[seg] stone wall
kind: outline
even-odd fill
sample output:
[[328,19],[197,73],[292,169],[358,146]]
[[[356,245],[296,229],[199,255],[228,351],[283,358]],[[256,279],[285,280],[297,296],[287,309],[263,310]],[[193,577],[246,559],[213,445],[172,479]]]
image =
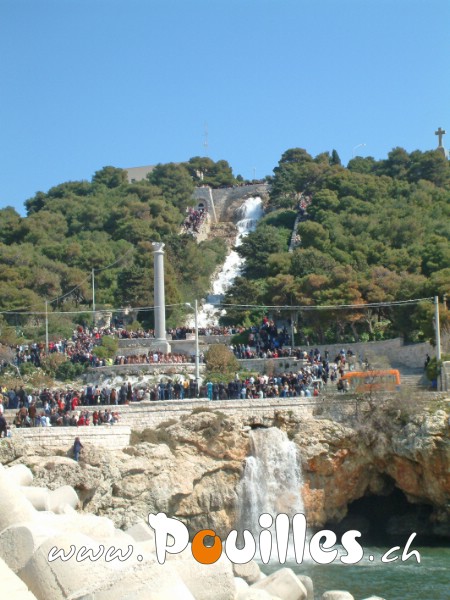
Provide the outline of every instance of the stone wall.
[[131,430],[129,425],[121,424],[117,424],[112,426],[108,425],[79,427],[52,427],[18,428],[11,430],[14,438],[20,437],[25,441],[35,445],[51,447],[62,447],[67,446],[69,449],[73,444],[76,437],[80,437],[81,442],[104,447],[111,450],[119,450],[129,445]]
[[[217,221],[234,221],[233,216],[230,211],[235,203],[240,202],[251,196],[267,197],[269,185],[263,182],[262,184],[256,184],[217,189],[211,190]],[[194,193],[195,200],[202,200],[206,201],[209,209],[212,213],[209,188],[197,188]]]

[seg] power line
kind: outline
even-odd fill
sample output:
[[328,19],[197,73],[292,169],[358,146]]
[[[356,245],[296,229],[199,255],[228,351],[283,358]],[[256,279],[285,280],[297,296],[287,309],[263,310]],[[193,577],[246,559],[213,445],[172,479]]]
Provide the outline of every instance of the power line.
[[[335,305],[318,305],[314,306],[308,305],[265,305],[243,304],[228,304],[224,303],[211,305],[217,308],[225,308],[256,309],[286,311],[290,310],[303,311],[340,310],[354,309],[363,310],[367,308],[372,308],[396,306],[410,305],[425,301],[433,301],[434,297],[426,297],[417,299],[372,303],[363,304]],[[154,306],[136,307],[127,307],[100,309],[96,310],[97,313],[124,312],[142,312],[152,310],[160,307],[155,305]],[[0,314],[23,315],[46,315],[45,311],[29,311],[25,312],[13,311],[0,311]],[[49,315],[57,315],[80,314],[90,312],[86,309],[75,311],[54,311]],[[185,306],[187,303],[177,303],[175,304],[166,304],[165,308],[171,308],[179,306]]]
[[279,310],[300,310],[304,311],[325,310],[343,310],[356,308],[362,310],[368,308],[396,306],[410,304],[416,304],[423,301],[433,301],[433,297],[426,297],[424,298],[396,301],[390,301],[374,303],[331,305],[262,305],[246,304],[229,304],[225,303],[213,304],[211,305],[217,308],[224,308],[228,307],[237,308],[272,309]]
[[[41,314],[37,312],[23,312],[25,309],[40,306],[41,303],[37,304],[35,304],[4,311],[0,311],[0,314]],[[50,304],[61,300],[70,295],[79,288],[87,281],[91,278],[91,274],[90,274],[76,286],[68,292],[53,299],[46,301]],[[111,268],[121,261],[129,254],[135,249],[132,247],[126,252],[121,256],[114,262],[104,267],[97,269],[93,269],[93,271],[98,273]],[[51,314],[60,314],[54,312]],[[42,301],[45,303],[45,300]]]

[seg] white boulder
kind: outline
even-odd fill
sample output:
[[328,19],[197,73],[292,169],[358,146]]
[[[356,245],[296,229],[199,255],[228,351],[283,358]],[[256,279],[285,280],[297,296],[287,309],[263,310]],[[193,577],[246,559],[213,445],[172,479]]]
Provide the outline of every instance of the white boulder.
[[6,598],[14,600],[37,600],[35,596],[29,590],[25,584],[20,580],[6,564],[3,560],[0,559],[0,577],[2,593],[2,598]]
[[27,523],[12,525],[0,534],[0,556],[15,573],[22,569],[42,543],[50,537],[58,535],[60,533],[57,529],[46,526],[37,522]]
[[20,489],[24,497],[28,499],[36,510],[41,511],[49,510],[49,505],[50,491],[46,488],[42,487],[26,486],[22,486]]
[[63,511],[64,507],[69,506],[76,510],[79,504],[79,499],[77,494],[73,487],[67,485],[56,489],[50,492],[49,497],[48,510],[49,510],[57,514]]
[[333,590],[325,592],[322,596],[322,600],[354,600],[354,598],[352,594],[351,595],[348,591],[334,590]]
[[307,592],[304,586],[291,569],[287,568],[284,568],[279,570],[251,586],[251,589],[262,589],[266,591],[271,595],[280,597],[283,600],[307,600]]
[[7,474],[7,469],[0,464],[0,533],[8,527],[17,523],[33,521],[37,513],[30,501],[25,498],[20,488]]
[[313,583],[312,579],[308,576],[304,575],[297,575],[298,578],[304,586],[307,592],[307,600],[314,600],[314,590]]
[[17,464],[10,467],[6,469],[6,473],[9,479],[17,485],[20,486],[30,486],[33,480],[33,475],[31,470],[25,465],[21,464]]
[[247,563],[243,564],[236,564],[232,563],[233,572],[236,577],[240,577],[246,581],[250,585],[257,582],[261,579],[261,572],[259,566],[256,562],[252,560]]
[[169,561],[193,595],[196,600],[211,600],[212,581],[214,584],[214,600],[234,600],[235,594],[234,578],[231,564],[226,557],[222,557],[216,562],[210,565],[204,565],[196,561],[193,556],[183,553],[183,556],[178,560],[171,560]]

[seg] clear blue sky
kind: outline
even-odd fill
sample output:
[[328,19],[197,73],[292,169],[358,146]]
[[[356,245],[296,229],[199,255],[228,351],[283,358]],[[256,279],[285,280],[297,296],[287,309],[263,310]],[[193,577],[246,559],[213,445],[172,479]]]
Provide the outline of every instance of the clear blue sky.
[[125,167],[183,161],[205,153],[205,122],[208,129],[208,154],[213,160],[227,159],[236,173],[248,178],[270,175],[285,149],[301,146],[314,155],[335,148],[345,165],[354,152],[383,159],[395,145],[410,151],[432,149],[438,144],[434,132],[440,125],[449,132],[443,143],[450,147],[450,2],[446,0],[0,0],[0,82],[1,151],[0,207],[11,205],[22,213],[24,200],[61,182],[91,178],[95,171],[106,165]]

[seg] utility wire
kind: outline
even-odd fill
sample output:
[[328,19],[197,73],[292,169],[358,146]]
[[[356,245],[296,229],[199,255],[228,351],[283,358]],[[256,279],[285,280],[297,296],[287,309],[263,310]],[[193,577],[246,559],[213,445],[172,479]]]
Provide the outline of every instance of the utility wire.
[[[91,274],[90,274],[76,286],[68,292],[55,298],[48,300],[48,304],[52,304],[69,296],[91,278]],[[0,311],[0,314],[41,314],[38,312],[23,312],[25,309],[40,306],[41,303],[35,304],[4,311]],[[93,269],[95,274],[111,268],[121,261],[129,254],[135,249],[132,246],[128,251],[117,259],[116,261],[105,267],[97,269]],[[69,314],[76,314],[76,312],[72,312]],[[53,312],[52,314],[62,314]]]
[[[433,301],[434,297],[428,297],[419,299],[361,304],[337,305],[318,305],[314,306],[308,305],[262,305],[240,304],[212,304],[216,308],[233,308],[246,309],[250,308],[254,309],[275,310],[281,311],[286,310],[316,311],[327,310],[339,310],[356,309],[363,310],[367,308],[397,306],[416,304],[423,301]],[[161,307],[157,306],[148,306],[144,307],[129,307],[101,309],[95,311],[99,313],[120,312],[139,312],[153,310]],[[0,314],[35,315],[46,315],[45,311],[31,311],[27,312],[11,311],[0,311]],[[76,311],[53,311],[50,315],[67,314],[82,314],[90,311],[87,309]],[[165,307],[170,308],[178,306],[186,306],[186,303],[177,303],[175,304],[166,304]]]

